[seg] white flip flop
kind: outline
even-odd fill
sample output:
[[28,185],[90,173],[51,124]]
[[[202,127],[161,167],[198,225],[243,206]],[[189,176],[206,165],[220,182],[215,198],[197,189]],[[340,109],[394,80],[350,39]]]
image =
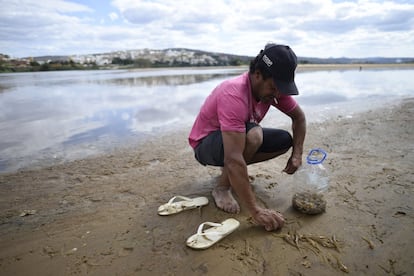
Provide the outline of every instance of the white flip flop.
[[[231,233],[239,227],[240,222],[233,218],[229,218],[220,223],[206,222],[202,223],[198,228],[197,233],[189,237],[186,242],[187,246],[194,249],[204,249],[208,248],[222,239]],[[211,227],[207,229],[203,230],[206,225]]]
[[204,197],[188,198],[189,197],[179,196],[175,196],[169,200],[168,203],[159,206],[158,210],[158,214],[163,216],[175,214],[183,211],[186,210],[192,209],[203,206],[208,204],[208,198]]

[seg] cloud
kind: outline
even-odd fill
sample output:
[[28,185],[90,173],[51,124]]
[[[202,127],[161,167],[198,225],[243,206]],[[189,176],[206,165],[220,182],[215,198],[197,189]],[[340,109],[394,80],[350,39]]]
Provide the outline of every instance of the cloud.
[[169,17],[168,16],[168,12],[160,8],[163,6],[154,4],[150,4],[148,5],[144,5],[139,7],[135,7],[129,8],[123,11],[122,10],[122,14],[127,21],[133,24],[147,24],[151,23],[155,21],[160,21],[164,20]]
[[340,34],[346,32],[351,32],[363,29],[373,31],[398,32],[414,30],[414,5],[401,5],[394,3],[381,3],[365,1],[351,2],[341,3],[334,5],[329,5],[316,11],[315,13],[305,16],[294,25],[298,29],[317,33],[319,32],[333,34]]
[[414,4],[409,1],[387,1],[361,0],[357,1],[303,0],[280,1],[262,0],[241,3],[236,0],[213,0],[209,1],[167,0],[160,1],[132,0],[115,0],[94,6],[92,1],[82,4],[66,1],[9,0],[4,2],[0,14],[0,52],[17,56],[28,56],[52,54],[83,54],[123,49],[184,47],[217,52],[227,52],[246,55],[254,55],[269,41],[291,45],[298,55],[323,57],[330,56],[379,56],[388,54],[393,51],[401,56],[411,56],[414,51]]
[[113,21],[114,21],[118,19],[119,17],[117,13],[113,12],[112,11],[109,15],[109,16],[112,22]]

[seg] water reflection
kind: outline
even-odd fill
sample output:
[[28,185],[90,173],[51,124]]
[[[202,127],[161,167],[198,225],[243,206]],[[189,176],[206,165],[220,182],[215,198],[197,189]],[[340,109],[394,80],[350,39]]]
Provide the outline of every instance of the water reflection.
[[161,69],[135,70],[123,70],[91,71],[61,71],[45,72],[23,73],[0,74],[0,91],[12,90],[16,87],[33,86],[38,87],[49,86],[53,86],[81,84],[86,85],[90,84],[105,85],[112,84],[122,86],[169,86],[194,84],[219,78],[236,75],[247,69],[243,67],[233,68],[221,69]]
[[123,78],[119,78],[97,81],[93,81],[99,84],[113,84],[121,86],[171,86],[186,85],[203,82],[216,79],[225,76],[231,76],[236,74],[202,74],[198,75],[181,75],[169,76],[147,77]]
[[[162,70],[114,71],[44,72],[0,75],[0,85],[6,93],[0,94],[0,171],[12,170],[27,165],[37,160],[44,162],[46,158],[54,161],[82,157],[86,155],[102,152],[103,148],[119,145],[128,139],[140,140],[159,131],[188,124],[189,118],[193,117],[208,92],[221,80],[240,73],[244,68],[216,70]],[[84,148],[80,152],[77,148]]]
[[[79,158],[125,144],[132,140],[148,139],[154,135],[176,128],[190,127],[203,101],[215,86],[223,80],[247,70],[246,68],[234,69],[208,69],[144,70],[44,72],[13,74],[0,74],[0,172],[13,170],[32,164],[44,164]],[[296,81],[301,93],[297,98],[305,110],[309,121],[326,119],[330,114],[372,107],[376,104],[414,95],[414,85],[413,70],[385,71],[325,71],[301,73],[297,74]],[[288,123],[288,118],[273,110],[263,124],[278,125]]]

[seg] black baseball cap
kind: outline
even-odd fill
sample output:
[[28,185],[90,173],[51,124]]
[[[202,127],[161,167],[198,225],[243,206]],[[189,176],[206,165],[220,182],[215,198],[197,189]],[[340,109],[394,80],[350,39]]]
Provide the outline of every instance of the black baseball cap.
[[267,44],[261,54],[260,61],[264,63],[264,67],[268,69],[272,76],[274,80],[275,84],[278,89],[282,94],[291,95],[298,95],[299,93],[296,85],[294,81],[295,70],[297,66],[297,58],[294,52],[289,46],[270,43],[271,44]]

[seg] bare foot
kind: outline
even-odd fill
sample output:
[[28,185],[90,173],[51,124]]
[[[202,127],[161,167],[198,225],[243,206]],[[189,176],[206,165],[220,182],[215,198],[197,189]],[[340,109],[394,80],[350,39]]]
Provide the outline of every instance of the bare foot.
[[238,203],[234,198],[232,194],[231,189],[225,186],[222,186],[218,185],[213,189],[212,194],[213,197],[218,208],[219,208],[226,212],[231,213],[239,213],[240,211],[240,207]]

